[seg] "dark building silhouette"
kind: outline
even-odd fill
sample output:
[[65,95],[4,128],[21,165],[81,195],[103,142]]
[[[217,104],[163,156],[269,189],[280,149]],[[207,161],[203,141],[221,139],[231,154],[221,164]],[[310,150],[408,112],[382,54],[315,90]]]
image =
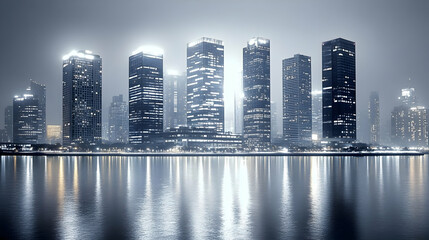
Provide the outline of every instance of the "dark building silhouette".
[[323,108],[323,137],[330,140],[343,141],[347,142],[356,140],[356,68],[355,43],[351,41],[340,38],[322,43],[322,74]]
[[262,151],[270,146],[271,123],[270,104],[270,41],[260,37],[249,39],[246,47],[243,50],[243,89],[244,93],[243,106],[243,143],[245,148],[252,150],[257,150]]
[[39,106],[39,119],[40,119],[38,128],[40,129],[41,133],[37,142],[40,144],[42,143],[46,143],[47,142],[46,135],[47,137],[46,124],[46,86],[42,84],[40,84],[32,80],[30,80],[30,87],[26,90],[31,94],[32,94],[34,98],[38,100]]
[[155,47],[142,47],[134,51],[129,58],[129,142],[132,144],[144,144],[149,143],[151,137],[163,131],[163,51]]
[[203,127],[209,129],[214,129],[218,132],[224,132],[224,48],[222,41],[210,38],[203,37],[203,38],[187,44],[187,125],[191,127]]
[[123,94],[118,96],[113,96],[111,104],[109,108],[108,131],[108,138],[109,142],[114,143],[128,143],[128,127],[129,123],[128,116],[128,104],[123,99]]
[[18,143],[37,144],[42,134],[40,127],[40,123],[41,121],[39,111],[40,113],[40,108],[39,99],[35,97],[31,94],[26,93],[21,96],[15,96],[13,102],[13,142]]
[[312,135],[312,111],[311,92],[312,88],[311,81],[311,58],[307,56],[296,54],[294,57],[283,60],[283,137],[287,145],[303,145],[311,143]]
[[186,75],[170,71],[165,74],[164,83],[164,130],[176,127],[183,126],[187,126],[187,114],[186,110],[187,92],[187,84]]
[[102,60],[99,55],[92,54],[89,50],[74,51],[63,57],[63,145],[76,145],[80,144],[89,145],[101,144],[102,130],[102,71]]

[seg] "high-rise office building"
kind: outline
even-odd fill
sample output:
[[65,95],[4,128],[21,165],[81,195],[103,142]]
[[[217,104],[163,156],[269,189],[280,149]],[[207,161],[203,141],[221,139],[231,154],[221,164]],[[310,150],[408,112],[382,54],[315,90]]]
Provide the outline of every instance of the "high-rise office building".
[[271,142],[274,143],[281,143],[283,142],[282,137],[283,139],[283,119],[282,108],[281,103],[275,102],[276,101],[271,101]]
[[4,123],[6,132],[6,136],[7,142],[12,142],[13,140],[13,106],[7,106],[5,109],[5,121]]
[[391,114],[391,139],[393,144],[400,147],[428,147],[428,123],[429,117],[428,115],[429,111],[425,107],[417,105],[417,99],[413,88],[407,88],[401,90],[401,96],[398,98],[399,102],[398,106],[395,106]]
[[407,106],[408,107],[413,107],[417,106],[417,99],[415,93],[415,89],[413,88],[404,88],[406,89],[401,89],[401,95],[402,96],[398,97],[399,105]]
[[187,124],[186,99],[187,101],[187,82],[185,74],[181,74],[177,72],[173,71],[168,71],[164,78],[164,130],[181,126],[186,126]]
[[42,133],[43,134],[39,135],[38,143],[46,143],[46,133],[47,135],[46,128],[46,86],[42,84],[36,82],[32,80],[30,80],[30,85],[28,89],[27,90],[28,93],[33,95],[33,97],[37,99],[39,104],[39,117],[40,121],[39,124],[39,128]]
[[312,88],[311,81],[311,57],[297,54],[294,57],[283,60],[283,129],[283,137],[287,145],[304,145],[310,143],[312,139],[312,103],[311,92]]
[[214,129],[218,132],[224,132],[224,80],[224,47],[222,41],[210,38],[203,37],[203,38],[187,44],[187,125],[191,127],[202,127],[210,129]]
[[356,68],[355,43],[341,38],[339,38],[322,43],[322,71],[323,105],[323,137],[331,140],[344,141],[348,142],[356,140]]
[[114,143],[128,143],[128,127],[129,123],[128,116],[128,104],[123,99],[123,95],[119,95],[114,97],[113,95],[111,104],[109,108],[108,131],[108,138],[109,142]]
[[63,145],[76,145],[80,144],[89,145],[101,144],[102,130],[102,60],[100,56],[93,54],[91,51],[85,50],[71,52],[63,58]]
[[163,130],[163,50],[156,47],[147,47],[139,47],[129,58],[129,142],[132,144],[146,144],[151,143],[150,138],[162,132]]
[[323,118],[322,111],[322,91],[312,91],[312,140],[317,141],[321,139],[323,134],[322,127],[323,127],[323,123],[322,118]]
[[243,143],[246,148],[252,150],[261,150],[268,149],[270,145],[271,127],[270,92],[270,40],[263,38],[257,37],[249,40],[246,47],[243,50],[243,90],[244,94],[243,105]]
[[379,144],[380,142],[380,115],[379,96],[378,92],[371,92],[369,101],[369,105],[368,112],[369,110],[370,131],[370,143],[375,144]]
[[39,112],[40,108],[39,99],[34,97],[32,94],[24,94],[21,96],[15,96],[13,102],[13,142],[18,143],[37,144],[39,139],[41,138],[42,132],[40,128],[40,123],[41,121]]

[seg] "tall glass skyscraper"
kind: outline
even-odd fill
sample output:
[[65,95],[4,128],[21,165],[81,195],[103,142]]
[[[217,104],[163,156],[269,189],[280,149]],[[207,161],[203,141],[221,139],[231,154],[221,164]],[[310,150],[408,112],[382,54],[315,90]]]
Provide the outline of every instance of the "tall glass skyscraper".
[[244,145],[247,149],[254,150],[262,150],[267,149],[270,145],[271,122],[270,107],[270,40],[263,38],[257,37],[249,40],[246,47],[243,50],[243,90],[244,94],[243,105],[243,135]]
[[311,57],[297,54],[294,57],[283,60],[283,137],[287,145],[303,145],[311,143],[312,135],[312,111],[311,92],[312,88],[311,81]]
[[39,112],[40,108],[39,99],[34,97],[32,94],[24,94],[21,96],[15,96],[13,102],[13,142],[18,143],[37,144],[42,134],[40,127],[40,123],[41,121]]
[[102,61],[99,55],[92,54],[92,52],[87,50],[82,50],[78,51],[74,51],[63,57],[63,145],[78,145],[80,144],[89,145],[101,144],[102,130]]
[[331,140],[344,141],[352,141],[356,140],[356,68],[355,43],[351,41],[340,38],[322,43],[322,71],[323,105],[323,137]]
[[224,47],[222,41],[210,38],[203,37],[203,38],[187,44],[187,125],[191,127],[203,127],[209,129],[214,129],[218,132],[224,132]]
[[371,92],[369,102],[369,108],[368,106],[370,125],[370,143],[375,144],[379,144],[380,142],[380,111],[379,100],[379,96],[378,92]]
[[186,107],[187,93],[186,95],[187,87],[187,82],[185,74],[181,74],[177,72],[172,71],[168,71],[165,75],[164,84],[164,130],[176,127],[183,126],[187,126],[187,118]]
[[37,142],[40,144],[42,143],[46,143],[46,138],[47,134],[46,129],[46,86],[42,84],[40,84],[32,80],[30,82],[30,87],[28,88],[28,92],[33,95],[33,97],[37,99],[39,104],[39,128],[41,132],[41,133]]
[[111,104],[109,108],[108,137],[109,142],[114,143],[128,143],[128,127],[129,123],[128,116],[128,104],[123,99],[123,95],[119,95],[117,96],[113,96]]
[[163,130],[163,50],[156,47],[141,47],[132,53],[129,59],[129,142],[132,144],[146,144],[151,143],[150,137],[162,132]]

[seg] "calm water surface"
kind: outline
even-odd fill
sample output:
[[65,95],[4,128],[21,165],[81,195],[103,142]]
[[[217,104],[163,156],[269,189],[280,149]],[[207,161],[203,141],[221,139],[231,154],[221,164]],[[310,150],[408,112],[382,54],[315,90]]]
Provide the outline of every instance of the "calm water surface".
[[199,239],[221,238],[228,239],[429,239],[429,170],[428,157],[258,157],[42,157],[0,156],[0,239],[60,239],[122,239],[126,238]]

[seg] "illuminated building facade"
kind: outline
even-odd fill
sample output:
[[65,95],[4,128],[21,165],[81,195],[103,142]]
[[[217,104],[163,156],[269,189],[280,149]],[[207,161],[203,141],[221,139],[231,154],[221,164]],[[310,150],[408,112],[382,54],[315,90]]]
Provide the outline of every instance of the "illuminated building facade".
[[380,108],[379,104],[380,104],[379,100],[379,96],[378,92],[371,92],[369,102],[369,108],[368,106],[370,125],[370,143],[373,144],[379,144],[380,142]]
[[41,138],[42,132],[40,128],[40,123],[41,121],[39,111],[40,109],[39,100],[31,94],[24,94],[21,96],[15,96],[13,102],[13,142],[16,143],[37,144],[39,139]]
[[164,130],[176,127],[182,126],[186,126],[187,124],[186,102],[187,96],[187,83],[186,76],[177,72],[172,71],[168,71],[165,75],[164,82]]
[[270,147],[271,126],[270,91],[270,41],[266,38],[257,37],[249,40],[246,47],[243,50],[243,90],[244,94],[243,105],[243,141],[244,147],[250,150],[258,150],[262,151]]
[[47,142],[51,144],[54,144],[61,143],[62,134],[61,125],[47,125]]
[[341,38],[339,38],[322,43],[322,77],[323,111],[323,137],[329,140],[348,142],[356,140],[356,68],[355,43]]
[[40,144],[42,143],[46,143],[46,136],[47,132],[46,131],[46,86],[42,84],[40,84],[32,80],[30,80],[30,87],[26,90],[35,97],[38,101],[39,107],[39,118],[38,116],[39,122],[39,126],[38,128],[40,129],[41,133],[37,142]]
[[213,129],[219,132],[224,132],[224,93],[223,89],[224,85],[224,47],[222,41],[210,38],[203,37],[203,38],[187,44],[187,125],[191,127],[203,127],[209,129]]
[[323,127],[323,123],[322,118],[323,118],[322,111],[322,91],[312,91],[312,140],[316,141],[321,140],[323,134],[322,127]]
[[151,137],[163,131],[163,50],[155,47],[142,47],[134,51],[129,58],[129,142],[132,144],[144,144],[148,143]]
[[305,145],[311,143],[312,137],[312,111],[311,92],[312,88],[311,81],[311,57],[297,54],[293,58],[283,59],[283,137],[286,145]]
[[87,50],[74,51],[63,57],[63,145],[78,145],[80,144],[89,145],[101,144],[102,130],[102,61],[99,55],[92,54],[92,52]]
[[112,96],[112,101],[109,108],[108,131],[108,141],[111,143],[128,143],[128,127],[129,123],[128,116],[128,104],[123,99],[123,95]]

